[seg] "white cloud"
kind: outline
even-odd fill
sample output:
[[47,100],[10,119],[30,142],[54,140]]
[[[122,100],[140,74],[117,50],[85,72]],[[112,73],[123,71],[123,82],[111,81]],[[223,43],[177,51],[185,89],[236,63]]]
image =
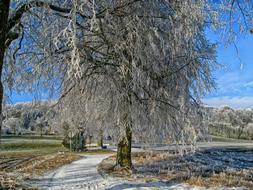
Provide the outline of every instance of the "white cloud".
[[242,89],[240,88],[244,87],[245,81],[245,76],[241,76],[240,73],[236,72],[227,72],[229,73],[225,73],[217,79],[216,84],[217,82],[217,93],[221,94],[225,94],[223,95],[233,92],[241,92]]
[[251,81],[246,83],[245,82],[244,87],[253,87],[253,81]]
[[253,108],[253,96],[235,97],[225,96],[221,96],[223,97],[217,97],[205,98],[203,101],[205,105],[214,107],[218,107],[229,106],[236,109],[243,108]]

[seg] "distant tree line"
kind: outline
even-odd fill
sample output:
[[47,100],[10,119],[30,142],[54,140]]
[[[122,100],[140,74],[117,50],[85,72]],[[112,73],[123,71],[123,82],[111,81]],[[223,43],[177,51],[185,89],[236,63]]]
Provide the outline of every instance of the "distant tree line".
[[217,136],[228,137],[226,138],[248,139],[253,139],[253,110],[251,109],[241,109],[236,110],[231,108],[227,106],[224,107],[220,108],[211,108],[209,107],[204,109],[204,118],[202,118],[206,121],[204,123],[209,126],[209,134]]
[[55,129],[51,126],[50,125],[49,119],[54,117],[49,117],[54,115],[54,110],[47,111],[49,110],[52,103],[51,103],[47,101],[42,101],[44,102],[39,102],[33,103],[35,102],[27,103],[20,103],[13,105],[7,105],[4,107],[3,120],[3,133],[6,134],[20,135],[27,134],[40,134],[38,135],[50,134],[55,133]]

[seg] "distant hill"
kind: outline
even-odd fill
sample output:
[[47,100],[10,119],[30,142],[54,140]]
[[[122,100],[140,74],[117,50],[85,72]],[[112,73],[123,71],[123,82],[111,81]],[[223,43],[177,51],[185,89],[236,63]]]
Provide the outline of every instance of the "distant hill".
[[[56,134],[58,133],[56,125],[49,121],[53,121],[56,114],[56,112],[52,107],[56,102],[42,101],[38,101],[36,102],[24,103],[20,103],[13,105],[6,105],[3,110],[3,134],[38,134],[36,135],[45,134]],[[229,138],[248,139],[253,139],[253,109],[246,109],[236,110],[227,106],[222,108],[204,107],[203,112],[203,124],[208,126],[209,134],[217,136]],[[58,128],[59,131],[59,125]]]
[[253,110],[251,109],[233,109],[227,106],[225,107],[220,108],[216,108],[208,107],[204,108],[204,117],[203,117],[205,122],[209,127],[209,133],[213,135],[225,137],[229,138],[248,139],[253,139]]
[[53,102],[45,101],[38,101],[34,102],[24,103],[20,103],[13,105],[8,105],[4,106],[3,111],[3,133],[6,134],[43,134],[50,133],[51,127],[48,121],[50,118],[54,117],[55,111],[51,108],[53,104]]

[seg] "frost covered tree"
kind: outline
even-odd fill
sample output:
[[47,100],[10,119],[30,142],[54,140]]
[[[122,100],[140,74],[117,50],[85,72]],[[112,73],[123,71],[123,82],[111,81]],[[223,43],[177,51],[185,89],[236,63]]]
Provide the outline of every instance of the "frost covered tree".
[[[49,10],[50,11],[65,13],[69,13],[72,9],[62,8],[60,2],[61,1],[41,1],[33,0],[35,1],[25,0],[1,0],[0,5],[0,79],[1,77],[0,86],[0,116],[1,114],[0,123],[0,132],[2,128],[2,107],[4,91],[3,90],[3,86],[12,87],[16,81],[16,78],[12,75],[16,71],[18,74],[19,70],[15,68],[18,65],[22,68],[22,66],[18,64],[13,64],[17,62],[15,60],[19,50],[24,49],[29,46],[32,47],[32,41],[40,42],[38,38],[32,38],[28,35],[35,28],[43,22],[38,22],[46,19]],[[32,54],[33,59],[25,59],[22,61],[24,66],[30,63],[32,64],[34,60],[38,60],[42,58],[41,52],[32,53],[31,49],[29,49],[30,54]],[[28,73],[31,72],[32,65],[28,68],[31,70],[23,70]],[[36,69],[32,69],[33,74],[36,75]],[[46,29],[43,25],[39,28],[41,28],[45,31]],[[34,51],[38,51],[38,48],[35,48]],[[40,12],[42,14],[35,14]],[[38,18],[34,19],[31,18]],[[0,138],[1,141],[1,135]]]
[[[71,124],[73,132],[78,128],[82,129],[87,137],[90,135],[96,136],[98,142],[99,140],[101,144],[101,131],[108,131],[108,130],[116,132],[112,127],[115,122],[113,117],[114,115],[112,108],[114,106],[112,103],[113,97],[113,93],[108,83],[96,77],[96,80],[86,81],[79,81],[80,83],[74,87],[69,91],[65,94],[64,98],[61,99],[57,105],[59,116],[58,114],[57,119],[61,122],[66,121]],[[80,124],[76,123],[72,123],[77,120]]]
[[[132,132],[147,132],[147,136],[154,137],[155,132],[164,131],[164,137],[169,137],[181,144],[188,143],[200,133],[199,122],[194,123],[199,109],[193,104],[198,102],[201,95],[212,88],[213,82],[210,71],[215,64],[215,47],[206,40],[204,31],[206,26],[211,26],[217,29],[230,29],[227,38],[231,40],[230,36],[234,30],[231,26],[246,20],[244,13],[251,10],[246,7],[242,8],[241,1],[225,1],[218,3],[206,1],[128,1],[103,1],[84,2],[81,7],[75,6],[74,12],[83,12],[81,17],[76,16],[74,22],[82,21],[78,26],[73,26],[71,31],[73,36],[72,43],[73,49],[72,54],[75,59],[72,58],[73,67],[71,71],[77,76],[77,80],[92,84],[102,80],[109,84],[113,98],[110,107],[114,110],[111,115],[119,129],[117,164],[126,167],[131,167],[131,150]],[[69,86],[64,92],[67,92],[81,83],[77,82]],[[89,96],[98,96],[92,91],[87,91]],[[231,25],[226,27],[227,19]]]
[[[72,54],[75,58],[73,67],[71,71],[76,77],[76,81],[66,79],[62,95],[63,99],[72,91],[74,92],[69,103],[76,105],[72,100],[78,94],[96,99],[101,96],[106,100],[112,99],[106,106],[111,111],[109,117],[116,123],[118,134],[117,164],[123,167],[131,167],[131,149],[132,133],[140,133],[140,129],[145,129],[149,137],[154,132],[164,131],[164,137],[169,137],[178,143],[187,143],[196,137],[198,125],[194,125],[191,118],[197,113],[197,109],[194,105],[194,100],[199,98],[201,94],[213,87],[211,69],[215,64],[214,46],[205,39],[204,29],[206,14],[204,10],[205,6],[204,2],[180,1],[106,1],[87,2],[80,6],[76,6],[75,12],[83,12],[84,17],[76,17],[75,23],[82,20],[79,25],[74,27],[69,31],[74,31],[74,44]],[[96,112],[91,112],[91,117],[95,118]],[[87,106],[90,102],[84,102],[83,107]]]
[[[21,88],[26,88],[27,83],[33,86],[30,77],[40,82],[46,78],[53,79],[45,86],[55,86],[56,82],[62,92],[62,101],[75,88],[84,83],[85,89],[89,83],[88,95],[94,96],[93,81],[100,85],[103,79],[110,88],[106,96],[100,91],[105,100],[108,95],[113,95],[113,100],[110,104],[111,115],[119,131],[117,165],[131,167],[131,140],[133,131],[140,131],[141,127],[146,126],[147,132],[165,129],[164,136],[169,136],[179,143],[183,143],[195,137],[198,132],[191,119],[198,111],[194,105],[194,99],[199,99],[200,95],[213,86],[213,82],[210,76],[210,71],[215,59],[214,52],[214,46],[205,39],[204,29],[209,23],[218,28],[224,25],[222,16],[219,12],[229,15],[234,9],[241,10],[241,3],[237,1],[224,1],[220,3],[216,3],[205,0],[194,1],[148,0],[111,0],[89,1],[83,0],[27,1],[21,0],[18,6],[13,5],[14,9],[10,14],[10,0],[3,0],[0,4],[0,43],[1,51],[0,60],[1,74],[6,53],[6,49],[10,46],[12,41],[20,36],[21,41],[24,29],[28,29],[27,46],[19,49],[21,43],[16,44],[18,49],[31,50],[30,44],[36,44],[35,52],[29,54],[27,50],[24,56],[20,53],[18,60],[19,69],[23,71]],[[75,115],[76,121],[83,117]],[[16,54],[16,50],[10,52],[10,55]],[[11,72],[12,68],[6,70]],[[245,6],[245,11],[249,9]],[[41,18],[36,20],[31,18]],[[9,60],[7,55],[5,60]]]

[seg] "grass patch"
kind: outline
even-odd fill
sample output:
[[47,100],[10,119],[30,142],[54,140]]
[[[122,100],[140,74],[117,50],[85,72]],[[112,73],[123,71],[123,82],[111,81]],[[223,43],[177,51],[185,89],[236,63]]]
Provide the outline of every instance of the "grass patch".
[[116,154],[116,152],[111,150],[105,149],[96,149],[92,150],[88,150],[80,153],[83,154],[85,155],[86,154]]
[[232,187],[247,187],[248,189],[252,189],[253,187],[253,183],[251,179],[245,179],[245,176],[241,176],[242,172],[234,172],[232,173],[222,173],[218,174],[205,178],[200,176],[198,177],[189,177],[185,182],[193,186],[202,186],[210,188],[215,187],[225,187],[223,186]]
[[61,140],[49,139],[40,139],[42,138],[37,139],[31,138],[33,139],[14,138],[11,138],[7,137],[9,138],[4,138],[3,137],[2,142],[0,145],[0,152],[35,152],[48,153],[52,153],[62,151],[68,151],[67,149],[62,146]]
[[0,147],[0,151],[14,151],[25,150],[42,149],[47,148],[45,149],[50,149],[61,148],[61,144],[55,143],[38,142],[32,142],[34,143],[28,142],[22,142],[18,143],[6,143],[1,145]]

